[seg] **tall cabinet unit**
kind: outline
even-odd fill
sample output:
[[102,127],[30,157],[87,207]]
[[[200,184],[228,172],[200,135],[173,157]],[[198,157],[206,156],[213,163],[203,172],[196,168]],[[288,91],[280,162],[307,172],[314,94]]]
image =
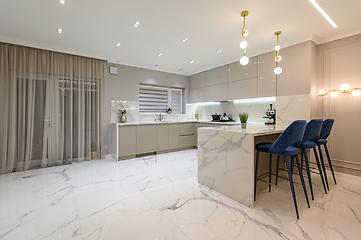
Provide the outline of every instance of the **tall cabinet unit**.
[[206,100],[207,102],[212,101],[226,101],[227,99],[227,66],[224,66],[210,70],[206,72]]
[[276,76],[273,71],[275,67],[276,62],[275,61],[275,52],[271,52],[258,56],[258,97],[271,97],[276,96],[276,91],[277,87]]
[[206,91],[205,86],[206,88],[206,74],[207,73],[204,72],[200,73],[190,76],[190,85],[189,83],[190,89],[190,103],[203,102],[205,102]]
[[228,65],[227,73],[227,77],[228,85],[227,84],[228,92],[228,100],[242,99],[249,98],[257,98],[257,74],[258,62],[257,57],[252,57],[247,65],[243,66],[238,62]]

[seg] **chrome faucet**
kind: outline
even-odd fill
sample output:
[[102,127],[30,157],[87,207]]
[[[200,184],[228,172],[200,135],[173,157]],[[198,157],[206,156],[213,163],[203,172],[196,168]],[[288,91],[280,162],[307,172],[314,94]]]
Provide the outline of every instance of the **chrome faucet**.
[[165,120],[163,116],[162,118],[161,112],[160,110],[160,114],[158,118],[154,120],[157,121],[157,120],[161,121]]

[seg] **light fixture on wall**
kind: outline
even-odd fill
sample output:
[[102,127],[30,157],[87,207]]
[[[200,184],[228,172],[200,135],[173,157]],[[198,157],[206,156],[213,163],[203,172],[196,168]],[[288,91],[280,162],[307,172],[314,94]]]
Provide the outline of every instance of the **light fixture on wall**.
[[279,66],[279,62],[283,59],[281,58],[283,57],[279,56],[279,52],[281,48],[279,44],[279,36],[281,33],[281,31],[276,31],[275,34],[277,37],[277,46],[275,47],[276,55],[275,59],[276,63],[276,69],[275,67],[274,72],[277,76],[278,75],[282,72],[282,68],[280,67]]
[[349,84],[345,83],[340,85],[340,90],[332,89],[326,92],[324,90],[320,90],[319,92],[319,96],[325,96],[330,93],[331,97],[336,97],[340,94],[338,93],[345,93],[352,94],[354,96],[360,96],[361,94],[361,88],[352,88],[351,90]]
[[248,17],[248,11],[243,11],[241,14],[241,15],[244,19],[244,23],[243,27],[242,32],[243,41],[240,44],[240,48],[243,49],[244,49],[244,51],[243,55],[240,60],[240,64],[244,66],[248,64],[249,63],[249,59],[245,54],[245,53],[247,49],[248,44],[245,38],[248,34],[248,32],[249,31],[245,30],[245,19],[247,15]]

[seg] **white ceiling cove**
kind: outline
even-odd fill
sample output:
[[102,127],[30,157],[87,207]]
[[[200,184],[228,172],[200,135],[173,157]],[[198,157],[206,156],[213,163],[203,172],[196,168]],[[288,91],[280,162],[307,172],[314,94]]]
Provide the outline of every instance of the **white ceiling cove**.
[[[250,32],[246,38],[248,42],[247,56],[253,56],[274,50],[276,43],[274,32],[280,30],[280,45],[284,47],[312,39],[316,44],[356,34],[361,32],[361,0],[315,0],[339,27],[334,29],[308,0],[168,0],[68,0],[64,6],[57,0],[0,0],[0,41],[105,59],[111,62],[185,75],[189,75],[239,60],[243,51],[239,48],[243,19],[239,14],[246,9],[250,13],[246,18],[246,29]],[[139,27],[132,27],[136,21],[140,22]],[[62,34],[57,33],[58,28],[64,29]],[[181,42],[186,38],[190,39],[186,43]],[[221,54],[216,52],[222,48]],[[117,47],[117,42],[122,45]]]

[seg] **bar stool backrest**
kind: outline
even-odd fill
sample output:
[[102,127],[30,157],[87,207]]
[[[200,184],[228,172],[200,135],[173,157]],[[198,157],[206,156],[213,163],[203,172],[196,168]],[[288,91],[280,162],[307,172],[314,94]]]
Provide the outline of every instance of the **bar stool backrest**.
[[286,148],[292,145],[294,145],[299,146],[304,134],[306,124],[306,120],[297,120],[293,122],[282,132],[282,133],[272,145],[268,152],[271,154],[280,155]]
[[313,119],[308,122],[306,126],[304,135],[300,145],[304,144],[306,141],[310,141],[314,142],[319,138],[321,130],[321,128],[323,124],[323,120],[321,119]]
[[334,119],[326,119],[325,121],[324,119],[322,126],[319,139],[326,139],[330,134],[334,123]]

